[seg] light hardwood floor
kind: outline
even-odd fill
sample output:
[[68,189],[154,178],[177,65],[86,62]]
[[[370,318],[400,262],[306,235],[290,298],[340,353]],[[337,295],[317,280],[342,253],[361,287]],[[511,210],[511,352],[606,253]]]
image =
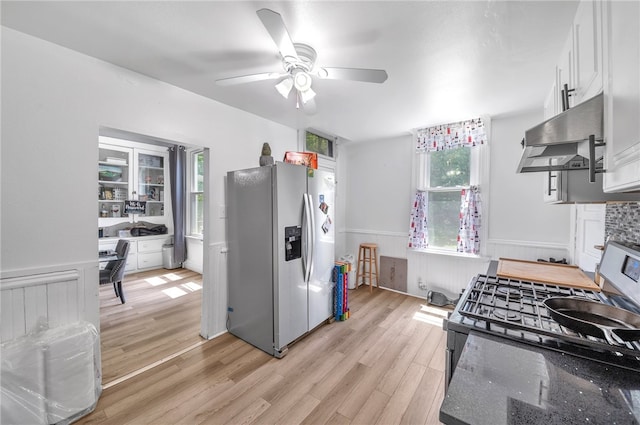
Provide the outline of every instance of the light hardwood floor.
[[[201,293],[202,275],[186,269],[169,270],[159,269],[150,271],[126,275],[123,284],[126,303],[122,304],[115,294],[112,285],[101,285],[100,290],[100,329],[103,385],[107,385],[113,381],[141,368],[151,364],[204,340],[199,336],[201,312]],[[177,293],[182,295],[173,298]]]
[[439,424],[438,413],[443,397],[445,335],[440,323],[447,310],[428,308],[423,300],[375,288],[372,295],[366,288],[349,291],[351,316],[348,320],[324,325],[291,347],[284,359],[276,359],[227,333],[222,335],[145,372],[104,390],[95,411],[78,422],[84,424],[382,424]]

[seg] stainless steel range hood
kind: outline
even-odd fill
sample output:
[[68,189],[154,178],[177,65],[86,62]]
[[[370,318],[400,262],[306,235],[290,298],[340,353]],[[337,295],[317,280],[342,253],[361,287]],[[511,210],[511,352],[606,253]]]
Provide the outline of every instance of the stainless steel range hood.
[[548,171],[560,171],[582,169],[589,169],[590,181],[595,182],[595,173],[603,171],[602,159],[604,150],[603,111],[603,93],[600,94],[526,131],[522,143],[524,151],[517,169],[517,173]]

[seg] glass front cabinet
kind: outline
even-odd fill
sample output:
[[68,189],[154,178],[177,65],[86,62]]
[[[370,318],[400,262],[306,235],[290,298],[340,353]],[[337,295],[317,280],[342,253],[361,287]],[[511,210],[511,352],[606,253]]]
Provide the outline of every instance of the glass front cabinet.
[[134,160],[137,165],[137,176],[133,178],[137,185],[137,199],[140,201],[146,201],[145,216],[164,216],[164,210],[165,188],[166,155],[155,154],[139,152],[135,152]]
[[169,196],[168,173],[168,153],[165,148],[102,137],[99,146],[98,171],[98,214],[100,226],[107,226],[124,222],[135,222],[141,220],[147,220],[154,217],[158,218],[165,215],[165,199]]

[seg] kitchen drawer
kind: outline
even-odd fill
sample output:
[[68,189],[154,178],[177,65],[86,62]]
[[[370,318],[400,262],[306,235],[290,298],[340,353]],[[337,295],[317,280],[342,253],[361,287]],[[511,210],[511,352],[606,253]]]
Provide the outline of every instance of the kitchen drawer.
[[138,253],[137,258],[137,263],[138,269],[142,269],[161,268],[163,264],[162,252],[154,252],[152,253]]
[[[99,251],[115,250],[118,240],[119,239],[115,239],[109,238],[109,240],[99,240]],[[129,241],[129,254],[137,252],[137,242],[130,239],[126,239]]]
[[100,240],[99,243],[99,251],[115,250],[117,244],[117,240],[113,240],[105,241]]
[[155,239],[140,241],[137,242],[138,246],[137,252],[143,253],[146,252],[153,252],[162,251],[162,247],[166,242],[166,238],[162,238],[160,239]]
[[138,254],[129,252],[128,256],[127,254],[127,259],[125,267],[125,272],[131,272],[136,270],[137,268],[137,255]]

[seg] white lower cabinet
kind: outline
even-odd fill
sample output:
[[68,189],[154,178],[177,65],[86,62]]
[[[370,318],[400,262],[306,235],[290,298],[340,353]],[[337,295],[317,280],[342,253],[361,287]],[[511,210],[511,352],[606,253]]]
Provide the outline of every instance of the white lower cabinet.
[[138,269],[143,270],[148,269],[161,268],[163,264],[162,251],[163,245],[167,242],[166,237],[162,239],[153,239],[138,242],[138,252],[137,259]]
[[132,253],[130,252],[127,258],[125,269],[126,272],[134,272],[138,269],[137,255],[136,253]]
[[139,253],[137,257],[137,263],[138,269],[142,270],[151,269],[161,268],[163,264],[162,257],[162,252],[157,253]]
[[[163,252],[162,254],[163,245],[170,243],[173,235],[160,235],[158,236],[149,236],[134,238],[123,238],[130,242],[129,251],[125,268],[126,272],[135,272],[162,268],[163,264]],[[114,250],[117,244],[118,238],[99,239],[99,250]]]
[[141,253],[162,252],[162,247],[166,242],[167,238],[163,234],[163,237],[156,239],[147,239],[138,241],[138,247],[137,252]]

